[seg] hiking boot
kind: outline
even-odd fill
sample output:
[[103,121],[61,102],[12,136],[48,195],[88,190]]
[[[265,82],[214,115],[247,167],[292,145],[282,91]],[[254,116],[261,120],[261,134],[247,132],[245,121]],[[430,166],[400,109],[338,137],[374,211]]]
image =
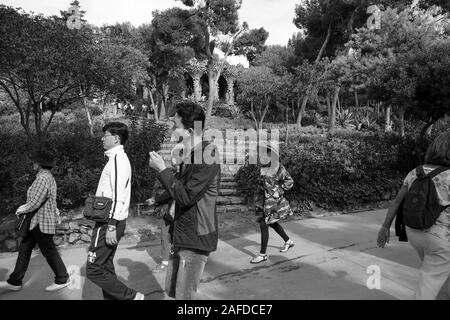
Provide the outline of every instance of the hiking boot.
[[251,260],[250,263],[255,264],[260,263],[267,260],[267,254],[259,254]]
[[280,252],[287,252],[290,248],[294,246],[294,242],[292,240],[288,240],[284,245],[284,246],[281,250],[280,248]]

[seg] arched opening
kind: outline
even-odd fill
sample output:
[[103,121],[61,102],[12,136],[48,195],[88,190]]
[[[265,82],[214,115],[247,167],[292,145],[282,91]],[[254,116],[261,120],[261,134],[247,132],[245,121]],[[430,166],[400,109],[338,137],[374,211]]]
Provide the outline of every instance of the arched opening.
[[227,82],[224,76],[220,76],[218,80],[218,97],[220,101],[225,101],[226,99],[227,89],[228,91]]
[[201,96],[206,98],[205,99],[205,100],[208,99],[209,91],[209,83],[208,79],[209,79],[207,74],[204,74],[200,79],[201,92]]
[[185,73],[184,75],[185,81],[185,88],[186,86],[185,93],[185,97],[182,98],[190,98],[194,96],[194,82],[192,77],[189,73]]

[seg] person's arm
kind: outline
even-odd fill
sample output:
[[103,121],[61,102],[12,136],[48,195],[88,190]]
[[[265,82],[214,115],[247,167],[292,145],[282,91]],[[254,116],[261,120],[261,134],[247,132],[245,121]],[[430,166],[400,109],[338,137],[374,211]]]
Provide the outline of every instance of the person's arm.
[[127,187],[131,183],[130,178],[128,160],[127,162],[125,157],[115,156],[113,165],[110,176],[111,178],[110,182],[113,190],[112,197],[112,204],[111,215],[108,224],[111,225],[116,226],[119,221],[124,219],[123,214],[123,210],[127,193],[126,192]]
[[206,193],[213,179],[220,171],[220,165],[216,164],[194,164],[193,172],[189,181],[184,184],[173,175],[169,167],[158,173],[158,178],[164,187],[179,206],[183,208],[190,207],[200,200],[202,196]]
[[281,178],[281,182],[282,182],[281,186],[284,191],[291,190],[294,184],[294,180],[293,179],[287,170],[283,167],[282,166]]
[[168,203],[169,201],[173,199],[170,193],[166,190],[164,190],[164,192],[160,194],[155,195],[155,203],[159,205],[163,205]]
[[386,215],[385,220],[380,229],[378,233],[377,240],[377,245],[382,248],[384,247],[386,243],[389,243],[390,233],[390,228],[394,219],[397,214],[399,208],[408,191],[408,186],[405,184],[403,184],[396,197],[392,204],[390,206]]
[[387,213],[383,224],[382,225],[383,228],[387,228],[388,229],[390,228],[399,208],[402,202],[408,191],[408,187],[406,185],[402,185],[402,186],[393,202],[390,206]]
[[32,212],[39,208],[46,199],[48,192],[48,181],[41,175],[36,178],[31,187],[30,193],[30,197],[27,199],[27,203],[21,206],[18,210],[17,214],[23,214]]

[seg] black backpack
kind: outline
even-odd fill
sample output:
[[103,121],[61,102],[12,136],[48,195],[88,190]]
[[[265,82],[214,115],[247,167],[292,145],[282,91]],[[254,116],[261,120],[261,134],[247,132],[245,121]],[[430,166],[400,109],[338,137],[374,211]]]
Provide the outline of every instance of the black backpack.
[[416,167],[417,178],[412,184],[403,202],[402,206],[403,220],[405,225],[411,228],[422,230],[432,227],[439,216],[448,206],[442,206],[439,204],[439,200],[436,188],[432,179],[439,174],[449,169],[446,167],[441,167],[437,168],[428,174],[425,174],[423,166]]

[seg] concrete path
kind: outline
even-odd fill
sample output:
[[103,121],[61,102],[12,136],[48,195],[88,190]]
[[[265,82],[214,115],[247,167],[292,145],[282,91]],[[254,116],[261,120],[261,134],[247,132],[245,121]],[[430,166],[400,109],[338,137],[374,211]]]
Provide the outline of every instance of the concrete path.
[[[283,240],[270,228],[270,237],[268,250],[269,260],[257,265],[249,264],[250,260],[259,249],[260,236],[255,222],[254,228],[245,228],[221,235],[217,252],[212,253],[205,269],[199,290],[199,298],[228,300],[251,299],[408,299],[413,295],[413,289],[418,277],[419,260],[409,243],[398,242],[396,237],[392,236],[390,244],[383,249],[377,247],[376,238],[379,227],[384,219],[386,209],[331,217],[289,221],[282,225],[296,245],[285,254],[278,252]],[[70,287],[55,293],[46,293],[42,289],[53,281],[53,274],[38,250],[34,253],[26,276],[23,290],[19,292],[0,292],[0,300],[15,299],[102,299],[101,290],[85,278],[86,248],[73,248],[60,251],[72,277],[72,283]],[[159,252],[158,242],[139,247],[132,245],[121,245],[116,255],[115,261],[117,276],[129,286],[143,292],[147,299],[168,299],[163,292],[165,273],[152,274],[150,270],[156,265]],[[14,267],[16,254],[1,254],[0,259],[0,280],[5,280]],[[390,235],[394,235],[393,228]]]

